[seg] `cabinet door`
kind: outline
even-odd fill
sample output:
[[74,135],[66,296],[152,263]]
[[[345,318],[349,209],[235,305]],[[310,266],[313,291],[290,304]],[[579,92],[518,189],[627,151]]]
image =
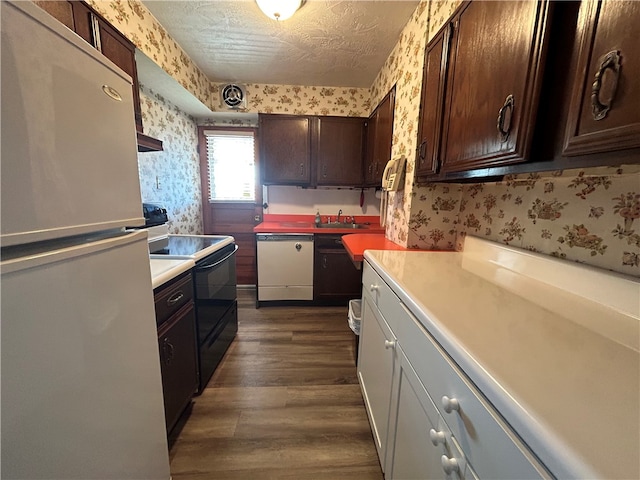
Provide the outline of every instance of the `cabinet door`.
[[531,144],[542,76],[543,49],[546,45],[548,2],[500,2],[470,1],[453,20],[452,58],[447,80],[443,135],[443,171],[456,171],[521,162],[527,159]]
[[442,123],[443,104],[445,81],[448,62],[449,45],[452,28],[450,24],[434,38],[426,50],[424,65],[418,139],[416,162],[416,177],[438,173],[438,157],[440,149],[440,139]]
[[183,411],[190,401],[198,386],[195,328],[195,310],[192,302],[181,309],[158,333],[158,345],[159,349],[165,410],[165,417],[167,433],[173,429]]
[[94,15],[88,6],[84,2],[76,1],[72,1],[73,10],[74,26],[74,31],[88,43],[94,46],[96,45],[94,38],[94,34],[92,26],[92,19]]
[[341,236],[327,236],[328,238],[320,240],[317,234],[315,243],[316,247],[314,262],[314,300],[329,300],[342,301],[345,305],[349,299],[361,298],[361,270],[357,269],[349,256],[342,243]]
[[586,154],[640,147],[640,36],[637,31],[640,20],[640,1],[589,1],[582,2],[579,15],[575,49],[577,60],[576,76],[573,80],[572,96],[563,154],[570,155]]
[[310,117],[282,115],[260,115],[259,128],[259,147],[261,158],[261,164],[263,184],[299,185],[304,186],[310,184],[310,158],[311,138]]
[[317,143],[316,147],[317,177],[317,185],[328,185],[337,186],[341,185],[352,186],[362,185],[362,173],[364,138],[364,125],[365,119],[350,117],[317,117]]
[[395,337],[382,316],[372,303],[369,295],[363,295],[361,326],[358,359],[358,375],[375,443],[383,472],[385,468],[385,459],[387,440],[388,422],[390,410],[390,400],[394,367],[394,351],[391,347],[395,344]]
[[395,85],[380,103],[371,116],[368,123],[366,157],[365,184],[371,186],[380,186],[382,182],[382,177],[386,164],[391,158],[391,154],[393,138],[393,129],[395,102]]
[[137,131],[142,132],[142,119],[140,103],[140,98],[135,57],[135,46],[109,24],[101,19],[94,17],[94,22],[97,22],[99,35],[97,37],[99,40],[96,46],[103,54],[124,71],[132,77],[133,86],[134,110]]
[[74,30],[73,10],[72,2],[65,0],[34,0],[34,3],[69,28],[69,29]]
[[[387,474],[389,479],[398,480],[464,478],[466,463],[463,456],[455,446],[449,430],[437,411],[429,395],[401,349],[398,345],[396,351],[396,369],[392,397],[392,409],[389,424],[390,436],[387,453]],[[451,466],[450,478],[442,467],[442,456],[447,457],[446,462],[454,460],[457,467]]]

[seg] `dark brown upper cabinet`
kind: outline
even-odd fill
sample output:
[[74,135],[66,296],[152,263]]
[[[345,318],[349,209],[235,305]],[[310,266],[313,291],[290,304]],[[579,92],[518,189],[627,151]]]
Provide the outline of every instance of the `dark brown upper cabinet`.
[[311,184],[311,117],[305,116],[270,114],[261,114],[259,118],[259,139],[260,165],[262,173],[262,184],[267,185],[271,184],[280,185],[292,185],[307,186]]
[[355,117],[305,116],[271,114],[261,114],[259,121],[259,140],[260,162],[263,185],[294,185],[307,187],[322,186],[348,186],[357,187],[362,185],[362,171],[364,136],[366,118]]
[[365,186],[380,186],[382,183],[382,176],[387,162],[391,159],[391,155],[393,139],[393,130],[395,103],[395,84],[372,113],[367,123],[366,139],[364,180]]
[[87,4],[80,1],[46,0],[34,2],[39,6],[69,28],[99,51],[132,78],[132,87],[134,103],[134,112],[138,143],[138,151],[155,151],[162,150],[162,142],[143,134],[143,128],[139,87],[135,57],[135,45],[124,36]]
[[34,0],[33,3],[37,5],[70,29],[75,31],[74,24],[73,2],[64,0]]
[[316,117],[317,132],[316,151],[316,185],[329,186],[360,186],[363,182],[363,172],[362,174],[365,128],[366,119],[357,117],[327,117]]
[[437,36],[431,41],[425,53],[419,122],[418,139],[416,158],[415,174],[417,178],[434,174],[438,172],[438,163],[443,110],[443,103],[446,73],[448,66],[450,41],[452,32],[452,26],[450,23],[445,29],[441,30]]
[[588,1],[582,2],[578,17],[574,53],[577,65],[572,85],[571,100],[564,142],[563,155],[570,156],[614,151],[640,147],[640,35],[638,29],[640,22],[640,1]]
[[98,27],[94,29],[96,38],[94,41],[96,48],[131,77],[133,82],[134,112],[137,132],[143,132],[140,97],[135,56],[135,46],[108,23],[101,18],[93,17]]
[[452,21],[451,56],[446,73],[447,79],[442,136],[441,167],[443,171],[459,171],[527,161],[533,135],[543,73],[549,6],[549,1],[529,2],[496,2],[472,1],[463,5]]

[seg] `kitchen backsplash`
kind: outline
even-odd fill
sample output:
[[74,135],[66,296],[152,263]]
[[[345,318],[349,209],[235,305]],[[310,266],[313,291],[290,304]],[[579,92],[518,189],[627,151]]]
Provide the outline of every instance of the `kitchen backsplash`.
[[537,252],[592,265],[640,277],[640,216],[640,165],[633,166],[592,168],[587,170],[572,170],[510,176],[499,182],[461,185],[434,184],[414,189],[411,201],[412,209],[406,241],[406,246],[427,249],[463,250],[465,235],[471,235]]
[[194,119],[182,112],[159,95],[141,85],[141,104],[145,133],[163,141],[163,151],[138,153],[138,161],[142,198],[144,202],[159,203],[167,208],[171,233],[196,234],[203,234],[199,160],[197,152],[197,126]]
[[363,215],[372,216],[380,216],[380,199],[376,197],[374,189],[366,189],[362,191],[364,196],[362,208],[359,204],[361,189],[336,188],[328,189],[329,188],[304,189],[292,186],[269,186],[264,188],[267,192],[264,199],[269,206],[265,213],[274,214],[314,214],[318,211],[324,216],[336,217],[340,209],[345,216]]

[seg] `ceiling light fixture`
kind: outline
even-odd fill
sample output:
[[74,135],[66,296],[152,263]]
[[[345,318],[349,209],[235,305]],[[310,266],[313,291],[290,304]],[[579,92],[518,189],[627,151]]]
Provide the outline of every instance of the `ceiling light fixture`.
[[304,2],[301,0],[256,0],[257,4],[264,14],[273,19],[280,21],[288,19],[301,7]]

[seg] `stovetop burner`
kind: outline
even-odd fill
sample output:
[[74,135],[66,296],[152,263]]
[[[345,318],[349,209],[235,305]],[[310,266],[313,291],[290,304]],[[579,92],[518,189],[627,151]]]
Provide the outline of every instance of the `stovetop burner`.
[[166,236],[164,245],[159,244],[159,248],[155,249],[151,249],[151,242],[150,247],[151,258],[187,258],[194,259],[196,262],[230,244],[234,244],[234,239],[232,236],[214,235],[171,235]]

